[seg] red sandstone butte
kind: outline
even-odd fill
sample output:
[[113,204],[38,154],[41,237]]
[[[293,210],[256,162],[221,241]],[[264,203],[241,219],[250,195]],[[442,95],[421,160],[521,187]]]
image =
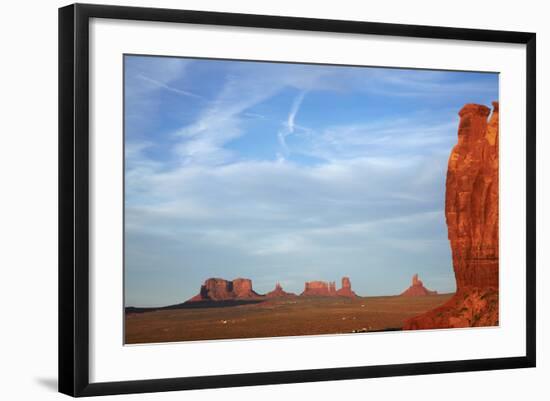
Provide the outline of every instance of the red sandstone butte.
[[275,298],[292,297],[296,297],[296,294],[284,291],[280,283],[276,283],[275,289],[265,295],[267,299],[268,298]]
[[252,285],[252,281],[249,279],[239,278],[234,280],[233,281],[233,291],[235,295],[235,298],[239,299],[256,298],[260,296],[253,290]]
[[351,283],[348,277],[344,277],[342,280],[342,288],[336,291],[336,283],[334,282],[316,281],[306,282],[304,290],[299,296],[337,296],[352,297],[356,297],[356,295],[351,289]]
[[305,282],[305,287],[303,292],[302,292],[301,296],[335,296],[336,294],[335,282],[315,281]]
[[445,328],[499,325],[498,301],[499,295],[499,196],[499,102],[493,102],[493,114],[488,122],[490,109],[482,105],[466,104],[459,113],[460,119],[457,142],[450,155],[447,174],[445,211],[457,288],[455,296],[439,308],[408,320],[404,323],[404,329]]
[[342,286],[341,288],[336,291],[337,295],[340,296],[348,297],[353,298],[357,297],[356,293],[351,289],[351,282],[349,278],[350,277],[343,277],[341,282]]
[[424,296],[433,295],[437,294],[437,291],[433,291],[429,290],[424,286],[422,281],[418,278],[418,274],[415,274],[412,279],[412,285],[402,293],[399,295],[404,296]]
[[258,299],[263,297],[255,292],[252,287],[252,282],[250,279],[238,278],[232,281],[219,278],[208,278],[201,287],[199,294],[191,298],[186,302],[209,301],[242,300],[247,299]]

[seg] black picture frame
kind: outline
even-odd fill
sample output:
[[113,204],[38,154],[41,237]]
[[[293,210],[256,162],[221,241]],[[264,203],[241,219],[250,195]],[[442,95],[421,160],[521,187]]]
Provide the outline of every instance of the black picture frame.
[[[535,314],[536,244],[535,129],[536,125],[536,34],[532,33],[379,23],[260,15],[98,5],[74,4],[59,9],[59,307],[59,391],[72,396],[87,396],[244,386],[412,375],[534,367],[536,363],[536,318]],[[222,375],[113,382],[89,383],[89,265],[89,144],[88,140],[89,108],[89,23],[91,18],[98,18],[279,29],[426,38],[524,44],[526,48],[526,150],[527,154],[526,201],[526,268],[526,355],[518,357],[388,365]]]

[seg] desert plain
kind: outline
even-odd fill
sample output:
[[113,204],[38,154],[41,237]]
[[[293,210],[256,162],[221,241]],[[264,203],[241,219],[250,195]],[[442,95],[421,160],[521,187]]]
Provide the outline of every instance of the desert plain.
[[187,341],[310,335],[356,333],[400,330],[406,320],[431,310],[443,304],[451,298],[454,294],[436,294],[420,297],[391,296],[346,298],[342,297],[307,297],[281,298],[238,304],[227,303],[222,306],[199,306],[191,307],[183,305],[171,308],[151,309],[138,309],[126,312],[125,343],[130,344]]

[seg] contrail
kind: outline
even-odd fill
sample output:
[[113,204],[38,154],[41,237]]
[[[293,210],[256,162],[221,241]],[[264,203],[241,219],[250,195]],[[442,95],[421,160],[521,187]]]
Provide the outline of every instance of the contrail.
[[287,122],[289,133],[293,133],[294,131],[295,122],[295,118],[300,108],[306,93],[306,91],[303,91],[295,98],[290,111]]
[[288,116],[286,126],[286,130],[278,132],[278,139],[281,146],[286,154],[288,154],[288,147],[286,143],[286,137],[290,134],[294,133],[295,125],[295,119],[298,112],[300,108],[306,93],[306,91],[302,91],[297,95],[292,104],[291,109]]
[[196,98],[203,99],[202,97],[193,93],[176,88],[170,86],[164,83],[143,75],[139,73],[138,77],[141,79],[153,84],[154,85],[159,88],[162,88],[175,93],[182,95]]

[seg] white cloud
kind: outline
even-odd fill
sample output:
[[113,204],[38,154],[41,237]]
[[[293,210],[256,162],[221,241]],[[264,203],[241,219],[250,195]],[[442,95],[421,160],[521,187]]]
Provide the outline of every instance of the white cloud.
[[196,121],[178,130],[175,135],[181,137],[181,142],[176,148],[177,153],[185,164],[193,163],[214,165],[223,163],[230,159],[232,154],[224,148],[225,144],[240,137],[243,133],[242,126],[244,114],[250,108],[268,98],[282,88],[279,83],[263,84],[250,77],[244,78],[230,77],[225,83],[217,98],[206,106]]
[[295,119],[307,90],[323,90],[333,87],[322,79],[328,74],[326,69],[311,70],[302,66],[273,66],[268,64],[259,72],[253,64],[242,63],[235,66],[215,99],[206,105],[198,118],[191,124],[183,127],[174,134],[181,137],[182,141],[176,150],[184,163],[215,164],[225,163],[232,158],[232,154],[222,147],[226,144],[238,138],[243,135],[243,123],[246,118],[265,118],[260,114],[248,111],[253,107],[263,102],[286,88],[292,88],[300,91],[293,103],[285,125],[285,133],[279,133],[279,139],[285,153],[284,137],[296,129]]
[[[253,244],[261,238],[274,238],[278,244],[284,236],[294,232],[301,237],[319,238],[322,233],[334,236],[359,232],[367,234],[368,228],[379,222],[397,224],[408,224],[407,217],[441,210],[440,198],[427,203],[420,191],[430,185],[438,184],[441,179],[437,173],[418,181],[413,180],[417,171],[422,171],[432,163],[431,159],[408,160],[393,164],[365,159],[324,164],[305,168],[288,162],[283,164],[276,162],[241,162],[218,166],[184,167],[168,172],[155,172],[141,176],[142,188],[147,188],[147,193],[142,195],[143,199],[158,200],[150,204],[132,206],[131,211],[136,212],[133,220],[142,219],[141,230],[149,231],[156,225],[165,227],[177,237],[180,232],[206,232],[224,227],[231,233],[242,233],[234,238],[242,241],[241,248],[252,249],[252,252],[264,252],[265,246]],[[280,249],[290,249],[285,245]],[[408,205],[408,211],[402,207]]]
[[484,93],[491,94],[494,90],[494,86],[483,83],[475,82],[448,82],[444,72],[434,71],[428,71],[423,74],[419,74],[412,70],[394,71],[383,71],[379,70],[378,73],[380,79],[376,82],[380,83],[371,89],[378,94],[388,94],[392,96],[404,96],[408,97],[421,96],[445,96],[469,93]]
[[302,135],[297,135],[294,141],[286,141],[285,144],[289,152],[302,154],[329,161],[369,158],[373,162],[394,164],[409,160],[402,155],[424,154],[427,152],[439,149],[447,149],[456,137],[456,127],[458,123],[453,115],[450,122],[438,123],[430,122],[421,117],[410,116],[405,118],[386,119],[374,122],[349,124],[328,127],[320,132],[305,131]]

